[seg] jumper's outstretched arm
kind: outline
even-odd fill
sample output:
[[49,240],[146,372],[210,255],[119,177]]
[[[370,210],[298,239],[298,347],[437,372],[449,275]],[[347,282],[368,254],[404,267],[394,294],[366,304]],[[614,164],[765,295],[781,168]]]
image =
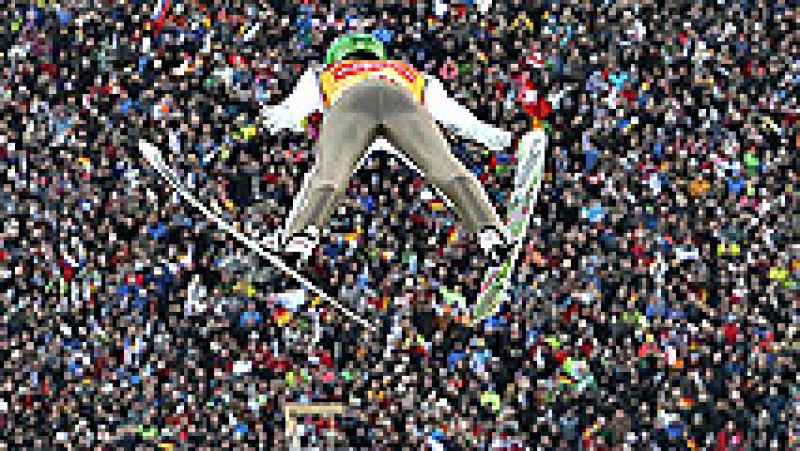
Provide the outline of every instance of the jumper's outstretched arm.
[[323,111],[323,106],[316,71],[312,68],[308,68],[300,78],[293,91],[284,101],[277,105],[265,106],[262,110],[265,125],[270,132],[275,133],[281,130],[289,130],[297,132],[304,132],[303,121],[310,113],[316,110]]
[[485,123],[477,118],[471,111],[457,102],[449,96],[441,82],[433,76],[426,76],[426,83],[424,95],[424,101],[427,108],[436,120],[447,128],[466,138],[474,140],[484,145],[491,150],[500,150],[508,148],[512,142],[512,133]]

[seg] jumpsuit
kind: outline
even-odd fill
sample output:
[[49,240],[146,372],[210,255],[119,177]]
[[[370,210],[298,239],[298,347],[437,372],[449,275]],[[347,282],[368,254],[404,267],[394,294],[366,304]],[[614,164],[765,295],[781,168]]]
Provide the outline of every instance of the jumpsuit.
[[407,156],[431,183],[442,191],[453,204],[466,229],[474,234],[489,226],[501,228],[500,220],[478,180],[450,151],[450,145],[431,114],[408,89],[381,78],[368,78],[348,88],[325,113],[316,147],[316,163],[306,178],[290,214],[285,230],[288,237],[312,225],[320,227],[328,220],[348,186],[350,177],[374,140],[380,135]]

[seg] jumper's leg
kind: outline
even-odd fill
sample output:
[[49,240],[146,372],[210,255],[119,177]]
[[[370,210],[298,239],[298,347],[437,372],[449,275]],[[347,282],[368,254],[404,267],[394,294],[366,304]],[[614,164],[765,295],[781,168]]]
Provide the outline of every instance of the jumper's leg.
[[375,137],[378,129],[377,112],[377,92],[373,89],[360,89],[360,86],[354,86],[326,113],[316,148],[316,163],[312,170],[306,177],[300,192],[297,196],[285,227],[284,237],[290,237],[312,225],[321,228],[334,211],[346,189],[357,164]]
[[409,94],[397,87],[389,86],[384,90],[383,97],[382,121],[387,139],[409,157],[423,174],[452,201],[458,214],[468,231],[476,233],[487,227],[495,227],[500,230],[504,228],[487,195],[477,179],[451,152],[450,146],[431,114]]

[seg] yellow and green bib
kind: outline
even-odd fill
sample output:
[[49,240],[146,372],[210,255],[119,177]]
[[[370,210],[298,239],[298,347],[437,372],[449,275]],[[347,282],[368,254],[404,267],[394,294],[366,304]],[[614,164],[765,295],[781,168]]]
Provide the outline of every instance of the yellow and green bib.
[[364,80],[374,78],[383,79],[408,89],[418,101],[422,101],[425,79],[423,75],[411,66],[401,61],[389,60],[347,60],[327,65],[320,76],[320,83],[324,104],[326,108],[336,102],[347,89]]

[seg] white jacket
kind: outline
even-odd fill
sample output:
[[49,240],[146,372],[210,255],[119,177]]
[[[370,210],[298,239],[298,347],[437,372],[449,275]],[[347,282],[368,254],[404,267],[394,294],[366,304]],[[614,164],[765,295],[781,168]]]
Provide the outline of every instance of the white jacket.
[[[512,140],[512,133],[482,122],[468,109],[449,97],[441,81],[431,75],[425,75],[424,105],[436,120],[444,127],[464,137],[482,144],[492,150],[500,150],[510,147]],[[303,120],[314,111],[325,112],[321,93],[317,70],[309,67],[300,78],[293,91],[284,101],[277,105],[265,107],[263,111],[268,127],[274,131],[285,129],[303,133]]]

